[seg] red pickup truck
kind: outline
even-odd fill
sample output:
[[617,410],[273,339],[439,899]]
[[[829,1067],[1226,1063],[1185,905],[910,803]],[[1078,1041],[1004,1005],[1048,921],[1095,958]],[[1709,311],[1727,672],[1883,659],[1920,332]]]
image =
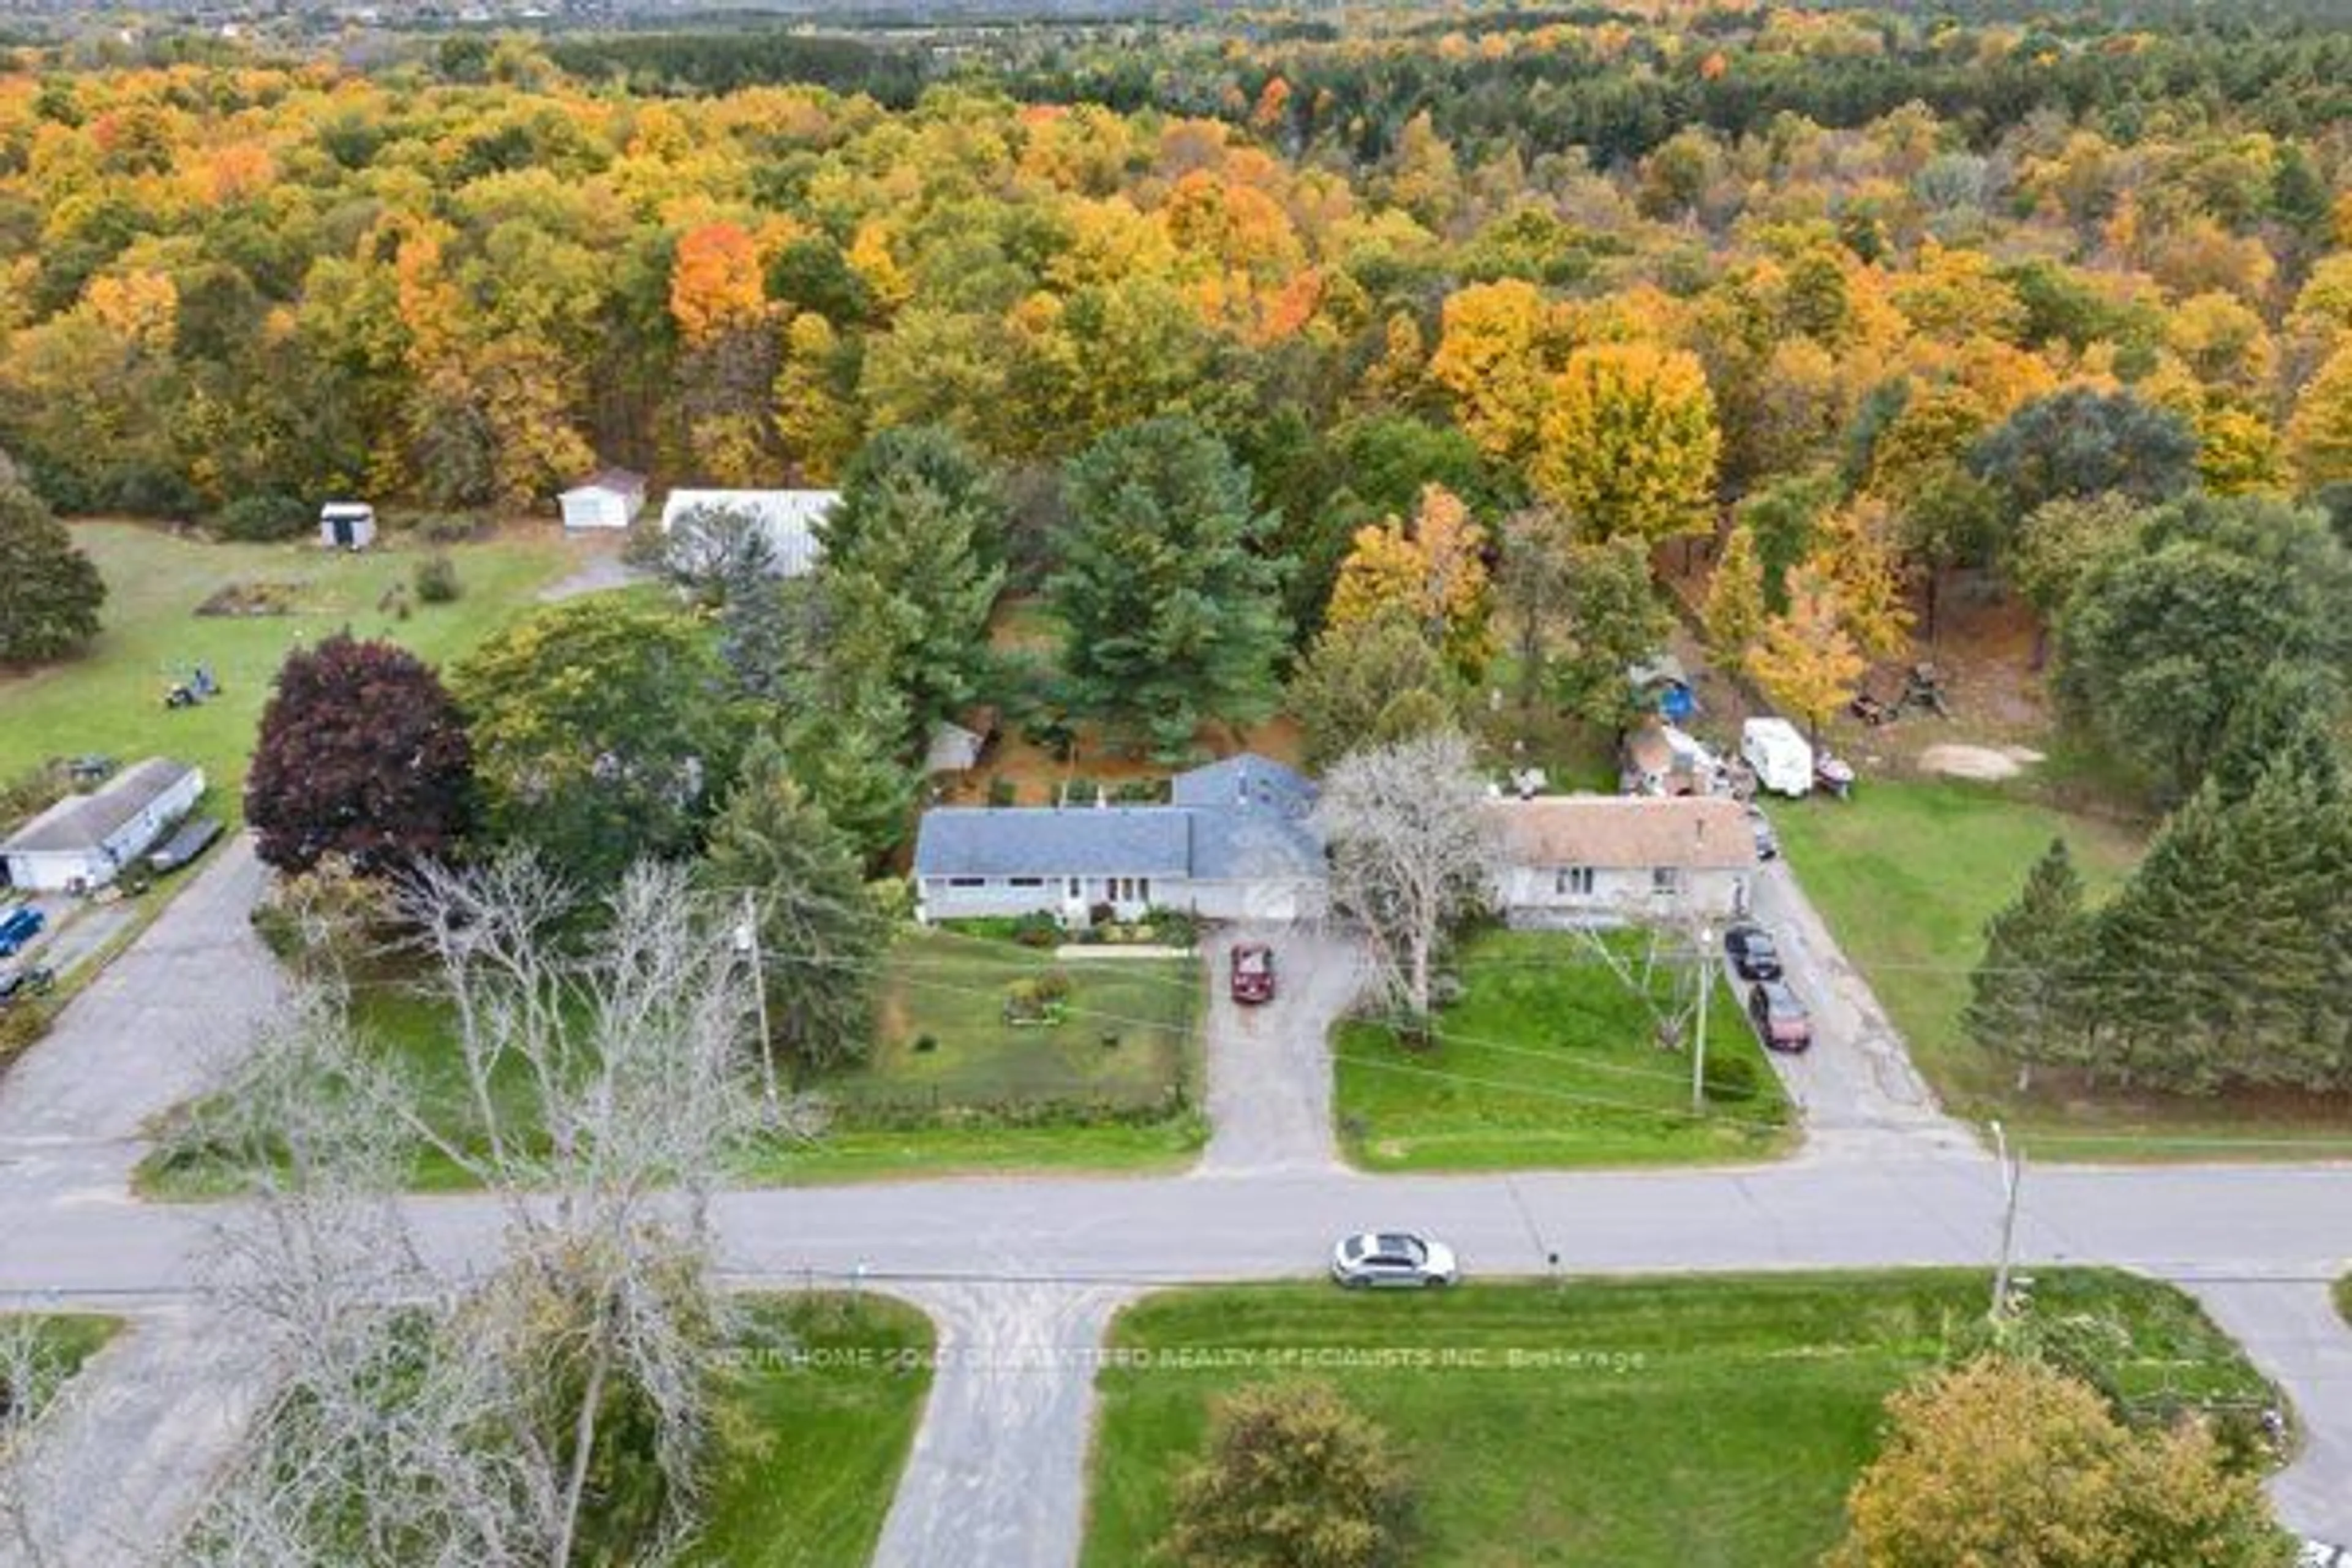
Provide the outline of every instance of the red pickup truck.
[[1270,947],[1261,943],[1237,944],[1232,951],[1230,963],[1230,988],[1233,998],[1236,1003],[1254,1005],[1273,1000],[1276,988],[1274,955]]

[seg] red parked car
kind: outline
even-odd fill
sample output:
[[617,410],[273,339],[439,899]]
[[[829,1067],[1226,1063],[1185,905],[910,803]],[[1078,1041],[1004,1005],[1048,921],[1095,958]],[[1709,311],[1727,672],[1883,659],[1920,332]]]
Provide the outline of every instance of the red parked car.
[[1275,963],[1271,948],[1262,943],[1237,944],[1232,951],[1230,963],[1230,988],[1233,998],[1237,1004],[1253,1005],[1266,1003],[1274,998],[1276,989]]

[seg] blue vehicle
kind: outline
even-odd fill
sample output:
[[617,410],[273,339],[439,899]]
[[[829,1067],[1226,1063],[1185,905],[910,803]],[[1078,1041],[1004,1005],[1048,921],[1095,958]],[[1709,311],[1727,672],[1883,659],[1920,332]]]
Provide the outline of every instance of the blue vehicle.
[[36,936],[45,926],[45,917],[41,911],[28,905],[19,905],[0,914],[0,957],[13,956]]

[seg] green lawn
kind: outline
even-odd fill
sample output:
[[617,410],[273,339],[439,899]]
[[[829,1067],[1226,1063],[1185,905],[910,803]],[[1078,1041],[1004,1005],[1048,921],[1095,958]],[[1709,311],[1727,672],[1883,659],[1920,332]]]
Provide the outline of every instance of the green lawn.
[[[828,1076],[816,1086],[837,1100],[836,1123],[819,1142],[764,1142],[741,1152],[741,1175],[749,1181],[795,1184],[963,1173],[1060,1169],[1155,1170],[1181,1164],[1205,1142],[1196,1014],[1200,984],[1192,960],[1094,959],[1056,965],[1050,956],[1004,942],[918,932],[892,949],[880,1000],[877,1047],[866,1067]],[[354,988],[353,1021],[419,1088],[437,1127],[466,1130],[478,1121],[445,1003],[419,986],[385,980]],[[215,1197],[240,1184],[237,1168],[209,1146],[197,1142],[180,1154],[152,1154],[142,1169],[142,1187],[158,1197]],[[1073,977],[1066,1021],[1055,1027],[1012,1027],[1001,1016],[1005,984],[1058,966]],[[413,1184],[422,1190],[455,1190],[469,1184],[465,1172],[436,1151],[419,1151]],[[517,1122],[527,1121],[531,1090],[521,1065],[510,1061],[494,1087]]]
[[2144,847],[2140,834],[2103,820],[2065,814],[1990,785],[1960,782],[1873,782],[1844,804],[1822,797],[1770,805],[1785,854],[1848,957],[1863,972],[1949,1110],[1972,1121],[1998,1116],[2040,1156],[2096,1160],[2352,1153],[2352,1103],[2252,1095],[2208,1100],[2136,1097],[2108,1089],[2084,1094],[2048,1073],[2032,1094],[2016,1093],[2011,1070],[1970,1043],[1958,1023],[1988,918],[2016,897],[2030,867],[2053,837],[2065,837],[2095,903],[2118,888]]
[[[262,709],[285,652],[341,630],[397,640],[436,663],[458,656],[531,605],[536,589],[560,574],[567,556],[551,526],[547,537],[451,547],[465,593],[454,605],[418,605],[404,622],[378,607],[388,588],[407,582],[426,550],[393,540],[386,548],[358,554],[329,552],[308,543],[265,545],[196,542],[130,523],[84,522],[73,526],[74,538],[100,566],[109,587],[101,634],[77,658],[0,679],[0,777],[58,756],[98,752],[128,761],[157,752],[199,763],[211,782],[210,805],[234,821],[241,816],[241,784]],[[280,617],[199,617],[195,607],[223,585],[264,582],[296,585],[298,612]],[[221,696],[194,710],[165,710],[160,698],[175,673],[205,662],[225,689]]]
[[[1691,1111],[1689,1058],[1657,1047],[1653,1015],[1581,938],[1565,933],[1489,931],[1472,937],[1454,961],[1465,994],[1441,1015],[1439,1040],[1428,1049],[1408,1049],[1382,1025],[1351,1020],[1335,1031],[1336,1108],[1343,1145],[1355,1163],[1372,1170],[1466,1170],[1756,1159],[1778,1154],[1790,1140],[1785,1098],[1728,987],[1718,981],[1711,1003],[1707,1047],[1717,1061],[1746,1059],[1759,1090],[1753,1100],[1711,1103],[1703,1116]],[[1608,939],[1639,969],[1644,938],[1622,931]],[[1663,966],[1652,979],[1661,995],[1671,989]]]
[[48,1314],[20,1316],[0,1314],[0,1331],[12,1334],[29,1326],[38,1363],[38,1373],[30,1389],[19,1392],[0,1381],[0,1406],[8,1406],[16,1399],[30,1394],[32,1417],[37,1418],[39,1409],[94,1354],[121,1328],[120,1319],[87,1314]]
[[[1320,1285],[1221,1288],[1156,1294],[1120,1315],[1110,1342],[1138,1359],[1101,1373],[1086,1568],[1130,1568],[1166,1529],[1171,1479],[1202,1447],[1211,1396],[1250,1381],[1304,1373],[1327,1379],[1391,1433],[1417,1487],[1420,1536],[1408,1555],[1417,1566],[1605,1563],[1613,1568],[1741,1568],[1813,1562],[1843,1533],[1843,1497],[1875,1449],[1885,1396],[1948,1353],[1983,1311],[1990,1280],[1973,1270],[1469,1284],[1457,1291],[1406,1295],[1346,1293]],[[2258,1376],[2187,1298],[2165,1286],[2117,1274],[2044,1270],[2034,1288],[2042,1310],[2109,1313],[2129,1331],[2121,1384],[2133,1394],[2195,1388],[2256,1404],[2271,1397]]]
[[868,1562],[895,1493],[930,1382],[931,1326],[920,1311],[893,1300],[821,1295],[760,1301],[738,1367],[730,1374],[716,1427],[721,1446],[706,1503],[706,1523],[687,1554],[688,1562],[737,1568],[833,1568]]

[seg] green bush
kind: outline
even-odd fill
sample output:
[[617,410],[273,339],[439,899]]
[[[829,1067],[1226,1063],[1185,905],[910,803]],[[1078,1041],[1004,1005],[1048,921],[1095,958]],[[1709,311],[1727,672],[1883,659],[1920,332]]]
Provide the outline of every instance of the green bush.
[[461,513],[433,513],[418,517],[411,526],[411,530],[422,542],[442,546],[470,542],[479,536],[479,524],[474,517]]
[[996,808],[1011,807],[1017,803],[1017,786],[1014,781],[1000,774],[991,776],[988,784],[986,800],[989,806]]
[[270,542],[299,538],[317,525],[312,510],[305,502],[281,493],[266,492],[236,498],[224,505],[212,520],[212,529],[226,539],[243,542]]
[[44,1005],[22,1002],[0,1007],[0,1065],[5,1065],[29,1048],[47,1034],[53,1016],[51,1009]]
[[1754,1100],[1761,1091],[1759,1070],[1753,1058],[1716,1051],[1707,1057],[1703,1072],[1704,1095],[1708,1100],[1722,1103],[1743,1103]]
[[2348,1325],[2352,1325],[2352,1274],[2347,1274],[2336,1281],[2333,1289],[2334,1300],[2338,1311]]
[[1011,934],[1013,940],[1024,946],[1041,949],[1055,946],[1060,942],[1064,934],[1059,922],[1052,914],[1042,911],[1032,911],[1014,920]]
[[445,553],[436,553],[416,563],[414,575],[416,598],[426,604],[452,604],[461,596],[462,589],[455,562]]

